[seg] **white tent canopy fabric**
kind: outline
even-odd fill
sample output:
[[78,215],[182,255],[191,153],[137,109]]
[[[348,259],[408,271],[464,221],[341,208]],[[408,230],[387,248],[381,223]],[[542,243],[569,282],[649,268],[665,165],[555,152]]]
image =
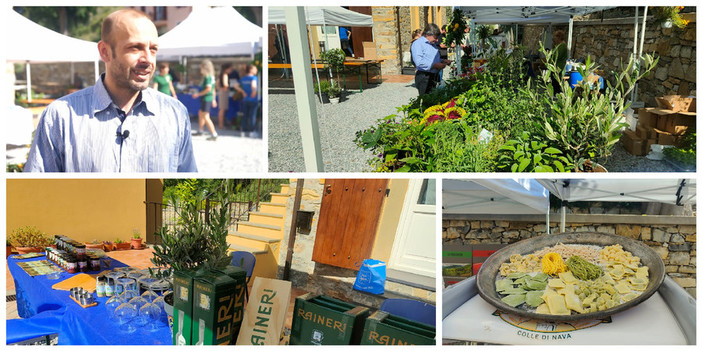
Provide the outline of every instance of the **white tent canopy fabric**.
[[97,43],[70,37],[59,33],[42,26],[30,20],[9,8],[4,26],[5,48],[6,62],[15,63],[86,62],[96,62],[100,60]]
[[188,17],[175,27],[159,37],[159,49],[158,56],[160,60],[183,56],[247,56],[261,50],[262,34],[262,28],[250,22],[230,6],[220,7],[210,7],[194,6]]
[[696,179],[570,179],[542,180],[537,181],[552,193],[561,199],[567,201],[591,201],[614,202],[656,202],[681,205],[696,202]]
[[581,15],[603,10],[612,7],[601,7],[583,6],[579,7],[567,6],[545,6],[483,7],[461,6],[461,9],[468,18],[472,19],[475,24],[531,24],[568,23],[572,16]]
[[445,179],[443,183],[443,214],[547,214],[549,210],[549,191],[533,179],[467,179],[463,180]]
[[[336,6],[308,6],[304,8],[306,20],[308,25],[352,26],[357,27],[372,27],[373,23],[372,16],[359,13]],[[268,11],[268,24],[286,24],[285,11],[285,7],[270,7]]]

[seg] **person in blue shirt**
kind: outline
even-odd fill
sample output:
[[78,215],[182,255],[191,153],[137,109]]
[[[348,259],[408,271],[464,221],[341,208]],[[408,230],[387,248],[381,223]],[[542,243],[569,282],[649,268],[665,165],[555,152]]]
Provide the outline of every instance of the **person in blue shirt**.
[[355,57],[354,53],[350,44],[351,31],[349,30],[345,27],[339,27],[339,33],[341,45],[342,50],[347,54],[347,56]]
[[185,106],[176,99],[148,87],[154,73],[158,48],[158,31],[146,14],[133,9],[123,9],[110,14],[103,20],[101,39],[97,46],[106,70],[97,81],[95,85],[56,100],[46,108],[40,119],[24,170],[31,172],[193,172],[197,171],[192,148],[190,119]]
[[242,116],[243,131],[249,136],[256,136],[255,130],[257,114],[259,105],[258,87],[257,66],[250,64],[246,66],[246,75],[239,80],[239,84],[244,92],[244,97],[242,101],[242,106],[243,118]]
[[437,45],[441,32],[439,28],[436,24],[430,23],[425,28],[423,32],[423,36],[414,41],[411,45],[411,54],[412,60],[417,70],[415,77],[415,85],[417,88],[420,96],[431,92],[436,86],[439,80],[438,72],[446,67],[451,61],[440,58],[439,49]]

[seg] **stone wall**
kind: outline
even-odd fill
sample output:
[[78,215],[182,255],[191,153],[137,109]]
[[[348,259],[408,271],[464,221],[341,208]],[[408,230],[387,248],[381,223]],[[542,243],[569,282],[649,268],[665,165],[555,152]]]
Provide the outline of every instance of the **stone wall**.
[[398,74],[401,70],[401,57],[400,44],[398,40],[398,26],[397,17],[398,7],[388,6],[372,6],[373,26],[373,38],[376,45],[378,59],[386,60],[382,64],[382,71],[386,74]]
[[[658,65],[651,74],[639,83],[639,98],[648,106],[656,106],[655,97],[674,94],[686,96],[696,94],[696,15],[686,13],[685,18],[691,20],[685,29],[665,29],[654,23],[652,17],[648,17],[643,48],[643,53],[654,53],[660,57]],[[601,19],[574,21],[573,38],[573,58],[585,58],[588,54],[607,74],[606,79],[612,78],[609,72],[622,70],[633,50],[634,26],[634,18]],[[523,44],[534,52],[538,52],[538,43],[545,28],[545,26],[525,26]],[[553,30],[563,29],[567,34],[568,25],[553,26]]]
[[[696,229],[694,217],[652,216],[612,215],[568,215],[566,221],[565,232],[599,232],[623,236],[644,242],[660,255],[666,265],[666,273],[694,297],[696,293]],[[477,216],[465,217],[453,216],[445,217],[442,222],[442,240],[444,244],[486,244],[490,243],[509,244],[525,239],[546,234],[546,224],[519,216],[502,216],[498,219],[481,219]],[[560,215],[551,214],[550,233],[560,232],[560,224],[553,221]]]

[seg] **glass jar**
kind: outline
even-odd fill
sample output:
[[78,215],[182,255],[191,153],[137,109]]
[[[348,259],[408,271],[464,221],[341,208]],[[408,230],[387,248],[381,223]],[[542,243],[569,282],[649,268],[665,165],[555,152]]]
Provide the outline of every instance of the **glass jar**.
[[71,274],[77,273],[79,268],[78,265],[78,261],[76,258],[72,257],[71,257],[67,259],[67,265],[66,269],[68,273],[73,273]]
[[81,259],[86,257],[86,245],[84,244],[79,243],[75,245],[75,253],[78,258]]
[[87,272],[88,272],[88,262],[87,258],[80,258],[79,257],[78,262],[79,271],[84,273]]

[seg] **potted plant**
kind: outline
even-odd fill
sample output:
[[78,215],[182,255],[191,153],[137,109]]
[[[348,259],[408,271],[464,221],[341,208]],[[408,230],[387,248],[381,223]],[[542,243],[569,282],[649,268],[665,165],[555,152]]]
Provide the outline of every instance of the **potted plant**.
[[333,82],[328,89],[329,101],[333,104],[339,103],[341,91],[341,88],[339,84],[335,82]]
[[671,28],[674,26],[680,29],[684,29],[688,25],[689,21],[684,19],[680,16],[680,11],[685,7],[681,6],[666,6],[662,7],[654,7],[652,10],[655,20],[655,22],[660,24],[662,28]]
[[104,247],[103,243],[100,241],[98,241],[97,239],[90,242],[86,242],[85,245],[86,245],[86,249],[103,249]]
[[116,238],[114,242],[114,250],[126,250],[130,249],[132,243],[126,242],[118,238]]
[[108,252],[114,250],[114,244],[110,241],[102,241],[103,246],[103,250],[106,252]]
[[45,248],[53,243],[53,240],[34,226],[25,226],[16,229],[8,235],[7,240],[12,243],[19,253],[22,254],[32,252],[42,252]]
[[331,83],[328,81],[322,81],[317,83],[314,87],[314,91],[315,95],[320,96],[320,102],[323,103],[329,103],[329,96],[328,92],[330,87],[331,87]]
[[332,49],[325,51],[320,54],[321,59],[325,61],[329,66],[331,72],[332,68],[337,77],[339,77],[339,71],[343,70],[344,62],[346,58],[345,52],[341,49]]
[[[563,74],[556,64],[553,50],[547,53],[542,46],[541,51],[546,57],[546,69],[541,76],[542,89],[547,96],[537,96],[535,92],[531,92],[533,100],[542,99],[546,106],[538,123],[548,146],[560,150],[577,171],[606,171],[598,164],[604,162],[611,153],[614,146],[620,137],[620,130],[627,126],[624,114],[629,105],[626,99],[638,80],[648,75],[657,64],[659,59],[647,54],[642,57],[640,66],[631,58],[622,73],[612,72],[614,82],[608,83],[603,91],[598,90],[599,84],[590,83],[590,78],[583,79],[573,89],[564,79],[559,79]],[[592,77],[597,67],[587,58],[584,66],[577,69],[582,77]],[[562,92],[555,93],[553,84],[558,84]]]
[[138,229],[133,229],[133,234],[131,240],[131,248],[134,249],[142,249],[142,239],[141,237]]
[[[156,235],[160,238],[160,243],[153,246],[154,253],[151,261],[157,269],[149,268],[151,275],[158,278],[170,278],[174,271],[185,270],[199,267],[210,269],[226,267],[230,262],[230,258],[227,253],[229,246],[227,242],[228,229],[231,216],[231,200],[227,189],[234,189],[231,180],[217,180],[221,184],[207,197],[202,193],[194,193],[194,201],[180,200],[175,193],[168,194],[168,199],[179,219],[175,227],[164,226]],[[210,203],[211,211],[207,221],[200,213],[206,202]],[[172,311],[173,298],[172,294],[164,294],[165,303],[171,305],[164,309]]]

